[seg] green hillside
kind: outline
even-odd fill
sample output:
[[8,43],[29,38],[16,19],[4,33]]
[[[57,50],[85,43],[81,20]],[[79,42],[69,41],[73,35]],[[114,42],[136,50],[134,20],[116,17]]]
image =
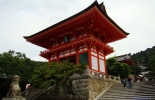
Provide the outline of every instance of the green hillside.
[[147,68],[151,71],[150,76],[155,76],[155,46],[151,47],[153,48],[147,48],[146,50],[138,52],[139,53],[134,53],[132,56],[132,60],[133,58],[134,63],[138,65],[138,64],[142,65],[146,67],[149,67]]

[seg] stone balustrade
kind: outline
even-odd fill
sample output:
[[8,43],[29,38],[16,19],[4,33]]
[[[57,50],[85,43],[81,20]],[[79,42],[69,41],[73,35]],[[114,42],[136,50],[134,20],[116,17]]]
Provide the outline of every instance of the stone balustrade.
[[118,83],[121,83],[121,79],[120,76],[118,76],[106,75],[102,73],[96,72],[91,70],[89,71],[93,74],[91,75],[97,78],[102,78],[100,79],[104,78],[102,79],[107,80]]

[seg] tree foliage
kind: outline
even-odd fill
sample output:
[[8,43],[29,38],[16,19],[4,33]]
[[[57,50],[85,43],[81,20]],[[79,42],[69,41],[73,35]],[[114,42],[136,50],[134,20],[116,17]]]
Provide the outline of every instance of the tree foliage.
[[1,77],[3,75],[4,76],[5,75],[7,77],[11,76],[15,74],[21,74],[20,70],[21,72],[21,66],[20,68],[21,64],[21,63],[25,57],[25,55],[18,52],[12,51],[10,49],[10,51],[2,53],[1,55],[0,53],[0,69],[1,67],[0,73]]
[[[74,74],[72,73],[77,73],[81,74],[83,73],[85,68],[85,64],[82,64],[76,65],[67,61],[65,61],[58,63],[54,62],[49,64],[46,62],[41,62],[33,61],[26,57],[26,55],[22,53],[13,51],[14,50],[10,50],[10,51],[0,54],[0,78],[11,79],[12,76],[15,75],[19,75],[21,78],[20,83],[22,86],[22,90],[26,89],[25,88],[25,84],[28,83],[30,83],[35,86],[38,87],[47,87],[55,83],[61,82],[60,81],[65,78],[68,79],[69,79],[70,76]],[[9,81],[5,81],[4,84],[6,85],[10,85]],[[0,88],[2,86],[1,84]]]
[[19,75],[21,77],[20,82],[20,86],[22,91],[25,90],[25,86],[27,82],[28,84],[28,79],[30,79],[32,74],[34,73],[34,68],[41,66],[43,66],[43,65],[48,63],[44,62],[39,62],[33,61],[26,57],[26,55],[22,53],[13,51],[14,50],[9,50],[11,51],[1,53],[0,56],[0,78],[1,82],[0,87],[0,94],[2,95],[6,95],[7,92],[11,83],[12,79],[11,79],[13,75]]
[[137,76],[141,74],[141,70],[139,66],[137,65],[133,66],[131,66],[129,67],[130,71],[130,74]]
[[134,61],[137,65],[139,64],[144,66],[147,67],[148,67],[148,68],[151,72],[150,71],[150,76],[151,76],[155,77],[155,46],[151,47],[153,48],[147,48],[146,50],[142,51],[139,52],[132,55],[132,57]]
[[42,66],[38,67],[34,70],[34,74],[33,74],[31,79],[29,81],[36,87],[45,88],[46,86],[46,88],[56,83],[57,83],[61,82],[65,77],[65,79],[69,79],[69,77],[73,75],[73,73],[83,74],[84,73],[85,65],[86,64],[80,64],[76,65],[73,63],[71,63],[66,60],[58,63],[54,62],[50,63],[50,65],[46,66]]
[[108,59],[107,59],[106,63],[107,61],[108,74],[116,76],[120,75],[121,78],[125,78],[128,77],[129,73],[129,67],[126,63],[122,63],[117,61],[116,58],[113,57]]
[[14,75],[16,74],[20,76],[21,76],[21,80],[26,80],[30,78],[33,73],[34,68],[43,65],[41,64],[46,64],[42,62],[37,62],[33,61],[26,57],[26,55],[22,53],[13,51],[14,50],[10,50],[10,51],[2,53],[1,55],[0,53],[0,76],[7,77],[5,78],[10,78]]

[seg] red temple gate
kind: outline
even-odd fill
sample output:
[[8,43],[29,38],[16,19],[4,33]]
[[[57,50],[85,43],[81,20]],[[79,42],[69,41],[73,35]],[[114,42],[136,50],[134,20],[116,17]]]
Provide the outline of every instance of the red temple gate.
[[116,41],[126,37],[129,33],[127,33],[116,24],[107,14],[105,8],[103,4],[98,4],[98,2],[96,1],[88,7],[82,11],[60,22],[41,31],[37,33],[30,36],[25,36],[24,38],[29,42],[47,49],[46,51],[42,51],[40,55],[41,56],[45,58],[50,62],[54,61],[58,62],[67,58],[71,62],[73,62],[77,64],[82,62],[86,63],[89,67],[89,69],[98,72],[102,73],[107,74],[106,63],[106,56],[111,53],[114,52],[113,48],[107,45],[108,43]]

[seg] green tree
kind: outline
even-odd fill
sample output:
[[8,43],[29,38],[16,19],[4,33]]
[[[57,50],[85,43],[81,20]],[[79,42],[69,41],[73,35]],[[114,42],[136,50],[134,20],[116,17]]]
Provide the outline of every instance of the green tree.
[[[0,84],[0,89],[1,87],[0,91],[3,87],[9,87],[11,80],[12,76],[15,75],[19,75],[21,77],[20,82],[20,86],[22,91],[25,90],[25,86],[27,82],[28,84],[28,79],[30,79],[32,74],[34,73],[34,68],[42,66],[46,64],[47,66],[47,62],[39,62],[33,61],[26,57],[26,55],[22,53],[13,51],[14,50],[11,50],[7,52],[2,52],[4,53],[0,54],[0,78],[5,78],[5,81],[1,83],[3,83],[4,84]],[[9,88],[4,88],[7,89]]]
[[140,69],[139,65],[134,65],[136,66],[131,66],[129,67],[130,73],[131,74],[136,76],[140,74],[141,73],[141,69]]
[[112,58],[107,59],[107,62],[108,74],[116,76],[120,75],[121,78],[125,78],[128,77],[129,73],[129,67],[126,63],[122,63],[117,61],[116,58],[112,57]]
[[46,65],[37,67],[36,66],[32,75],[31,73],[31,78],[28,80],[30,84],[31,83],[34,87],[41,87],[46,83],[48,82],[50,84],[48,77],[49,73],[47,63]]
[[[35,87],[46,88],[56,83],[57,83],[61,82],[64,78],[68,80],[70,77],[71,75],[72,77],[73,73],[83,74],[84,73],[85,65],[86,64],[80,64],[76,65],[73,63],[71,63],[66,60],[58,63],[54,62],[53,62],[48,66],[42,66],[38,67],[34,70],[34,74],[33,74],[31,79],[29,80],[31,84],[32,82]],[[49,66],[49,70],[48,68]]]
[[5,75],[7,78],[12,76],[16,74],[21,75],[21,71],[20,73],[22,65],[21,61],[24,59],[25,59],[25,54],[23,54],[19,52],[17,52],[10,50],[10,51],[2,53],[1,55],[0,53],[0,75],[3,76]]

